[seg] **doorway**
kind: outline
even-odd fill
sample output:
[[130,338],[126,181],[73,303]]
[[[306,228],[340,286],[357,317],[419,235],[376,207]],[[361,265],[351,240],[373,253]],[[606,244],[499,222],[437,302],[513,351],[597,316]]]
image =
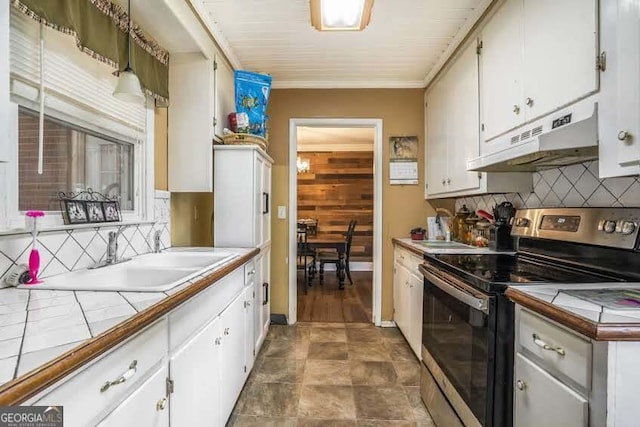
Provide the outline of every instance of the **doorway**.
[[[379,326],[381,315],[381,280],[382,150],[382,119],[290,119],[290,128],[289,273],[289,323],[300,321],[344,322],[372,322]],[[339,290],[335,264],[325,264],[324,284],[320,285],[319,268],[308,286],[304,281],[304,272],[297,269],[298,223],[313,224],[308,233],[310,246],[343,239],[350,220],[357,220],[351,247],[349,269],[353,284],[346,277],[344,290]]]

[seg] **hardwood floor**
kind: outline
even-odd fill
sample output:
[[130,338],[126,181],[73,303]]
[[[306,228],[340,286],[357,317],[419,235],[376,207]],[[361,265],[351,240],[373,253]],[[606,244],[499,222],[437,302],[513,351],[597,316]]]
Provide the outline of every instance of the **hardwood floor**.
[[372,316],[372,272],[351,272],[355,284],[351,285],[346,279],[344,290],[338,290],[338,280],[334,272],[330,271],[325,274],[323,286],[319,284],[319,280],[316,276],[306,295],[304,293],[302,273],[298,273],[298,304],[297,313],[299,322],[362,323],[370,323]]

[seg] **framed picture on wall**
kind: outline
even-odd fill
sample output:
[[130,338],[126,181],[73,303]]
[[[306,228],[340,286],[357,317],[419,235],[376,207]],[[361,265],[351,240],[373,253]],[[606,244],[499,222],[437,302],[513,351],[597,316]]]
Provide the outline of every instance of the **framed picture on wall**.
[[102,203],[97,201],[87,201],[86,206],[87,214],[89,223],[96,223],[105,222],[105,215],[103,211]]
[[106,202],[102,202],[102,206],[104,214],[105,222],[117,222],[121,220],[120,217],[119,203],[116,201],[108,201]]
[[79,224],[88,222],[88,215],[86,209],[85,202],[80,200],[65,200],[64,202],[63,217],[65,224]]

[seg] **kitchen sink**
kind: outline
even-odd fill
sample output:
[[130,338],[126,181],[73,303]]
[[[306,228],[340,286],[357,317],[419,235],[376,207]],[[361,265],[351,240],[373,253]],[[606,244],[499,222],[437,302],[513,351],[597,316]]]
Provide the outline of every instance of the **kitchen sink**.
[[165,252],[157,254],[147,254],[136,257],[129,261],[96,269],[80,270],[48,277],[43,279],[43,283],[36,285],[22,285],[18,287],[32,290],[43,289],[68,290],[162,292],[170,289],[206,271],[221,265],[239,256],[230,252],[213,251],[211,252]]

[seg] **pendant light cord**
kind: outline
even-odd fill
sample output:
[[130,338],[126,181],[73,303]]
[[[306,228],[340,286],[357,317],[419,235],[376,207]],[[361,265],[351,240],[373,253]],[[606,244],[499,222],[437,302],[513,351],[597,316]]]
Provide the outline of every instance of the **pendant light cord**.
[[128,17],[127,38],[127,65],[125,69],[125,71],[127,71],[131,69],[130,65],[131,35],[131,0],[128,0]]

